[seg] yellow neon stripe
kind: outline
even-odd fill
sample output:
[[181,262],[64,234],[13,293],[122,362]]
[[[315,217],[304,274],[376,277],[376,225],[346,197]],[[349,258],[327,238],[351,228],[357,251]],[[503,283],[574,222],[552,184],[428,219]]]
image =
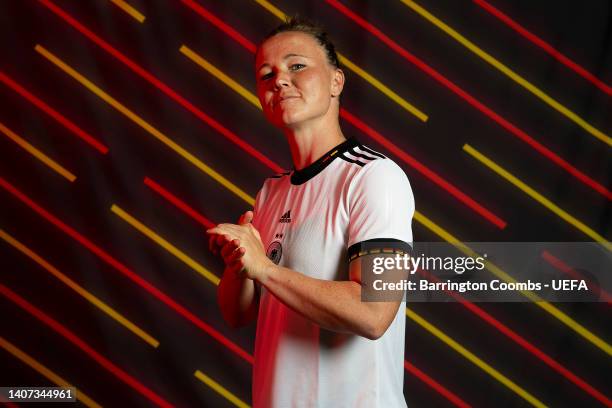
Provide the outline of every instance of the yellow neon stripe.
[[[30,356],[2,337],[0,335],[0,346],[20,360],[24,363],[28,365],[39,373],[58,386],[65,387],[74,387],[74,386]],[[99,404],[94,401],[79,389],[75,387],[76,399],[77,399],[90,408],[102,408]]]
[[241,400],[236,396],[218,383],[199,370],[195,370],[194,376],[203,382],[218,393],[220,394],[236,406],[240,408],[250,408],[250,406]]
[[3,230],[0,228],[0,237],[30,258],[54,276],[87,300],[136,335],[156,349],[159,345],[159,341],[155,339],[94,295],[79,285],[42,258]]
[[596,138],[611,146],[612,146],[612,138],[602,132],[591,125],[579,116],[552,98],[536,86],[532,84],[492,56],[477,46],[413,1],[411,0],[400,0],[400,1],[439,28],[471,51],[507,76],[514,81],[532,93],[553,108],[581,127]]
[[396,103],[425,123],[428,119],[428,115],[421,111],[413,105],[408,102],[377,79],[366,71],[355,64],[342,54],[341,53],[337,53],[340,63],[351,70]]
[[603,237],[580,221],[559,207],[551,201],[533,189],[503,168],[467,144],[465,144],[462,149],[469,154],[514,185],[538,202],[547,208],[565,221],[569,223],[612,252],[612,244]]
[[35,50],[64,71],[106,102],[133,121],[163,143],[218,182],[251,205],[254,205],[254,199],[238,187],[196,157],[181,146],[155,128],[116,100],[94,84],[44,48],[40,45],[36,45]]
[[232,79],[201,56],[183,44],[179,51],[189,58],[198,65],[206,70],[214,76],[219,79],[254,105],[260,109],[262,108],[257,97],[237,82]]
[[146,17],[132,6],[127,3],[123,0],[110,0],[110,1],[139,22],[143,23]]
[[[407,111],[415,116],[422,121],[425,122],[429,119],[427,115],[404,99],[370,74],[352,62],[346,57],[340,53],[337,53],[341,64],[350,69],[397,104]],[[278,18],[284,21],[287,17],[287,15],[266,0],[253,0]]]
[[39,160],[71,182],[73,182],[76,178],[76,176],[54,161],[32,145],[13,132],[8,128],[1,123],[0,124],[0,132],[4,133],[8,137]]
[[501,383],[513,391],[535,407],[546,407],[546,405],[522,388],[478,357],[469,351],[416,313],[408,308],[406,308],[406,315],[421,326],[459,353],[471,362],[489,374]]
[[200,264],[188,256],[173,245],[136,219],[114,204],[111,207],[111,211],[162,247],[207,279],[214,284],[218,285],[220,280],[217,276],[205,268]]
[[[532,292],[520,290],[520,292],[532,301],[538,306],[566,325],[577,333],[609,355],[612,355],[612,346],[593,333],[576,321],[548,302],[543,300],[537,295]],[[462,243],[455,237],[426,217],[422,213],[415,212],[414,218],[443,239],[453,245],[465,254],[471,257],[475,257],[479,255],[466,245]],[[498,277],[508,282],[515,282],[517,281],[490,261],[488,259],[485,264],[486,269]]]

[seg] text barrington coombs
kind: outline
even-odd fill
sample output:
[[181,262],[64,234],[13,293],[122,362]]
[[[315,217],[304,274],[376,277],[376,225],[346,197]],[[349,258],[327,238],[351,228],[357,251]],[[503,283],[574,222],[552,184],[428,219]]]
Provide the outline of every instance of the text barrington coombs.
[[396,257],[374,257],[372,272],[376,274],[381,274],[386,271],[391,270],[405,270],[413,274],[419,269],[430,271],[453,271],[459,274],[473,270],[484,270],[486,254],[482,257],[454,257],[426,256],[422,254],[416,257],[405,254],[396,254]]

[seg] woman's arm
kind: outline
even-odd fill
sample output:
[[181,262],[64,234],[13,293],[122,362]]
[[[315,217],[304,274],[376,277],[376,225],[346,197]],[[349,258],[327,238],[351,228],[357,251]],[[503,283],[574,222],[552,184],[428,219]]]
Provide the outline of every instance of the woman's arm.
[[349,281],[331,281],[312,278],[293,270],[273,264],[269,265],[258,279],[262,285],[287,306],[323,328],[339,332],[345,332],[359,335],[372,340],[377,339],[383,335],[393,320],[398,309],[400,301],[375,302],[362,302],[361,297],[361,259],[357,258],[349,263]]
[[218,297],[218,303],[224,318],[230,326],[235,327],[243,326],[254,320],[257,314],[258,300],[254,281],[241,274],[240,269],[234,266],[226,266],[225,270],[217,291]]
[[276,265],[266,256],[258,231],[251,225],[220,224],[207,232],[216,236],[225,236],[227,240],[232,240],[237,249],[233,252],[235,257],[233,261],[242,269],[246,277],[261,284],[282,302],[295,311],[321,327],[338,332],[352,333],[371,339],[376,339],[382,336],[392,321],[398,309],[400,301],[390,302],[361,302],[361,258],[354,259],[349,266],[349,281],[329,281],[312,278],[291,269]]
[[[253,280],[249,279],[243,271],[244,267],[235,261],[244,254],[244,249],[239,249],[239,240],[232,240],[228,235],[214,235],[210,237],[209,246],[210,250],[215,254],[219,252],[223,259],[225,264],[224,272],[218,287],[217,296],[218,302],[222,315],[231,327],[238,327],[243,326],[251,322],[257,316],[258,300],[258,294]],[[250,224],[253,217],[253,211],[248,211],[239,218],[238,224],[243,225]]]

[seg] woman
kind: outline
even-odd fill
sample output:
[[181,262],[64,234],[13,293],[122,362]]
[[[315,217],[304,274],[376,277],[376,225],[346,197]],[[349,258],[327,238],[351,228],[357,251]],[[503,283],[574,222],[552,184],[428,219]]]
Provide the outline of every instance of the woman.
[[309,22],[294,18],[278,27],[263,40],[256,54],[257,93],[267,120],[284,132],[290,147],[295,170],[268,178],[257,196],[254,212],[244,213],[237,224],[221,224],[209,230],[211,251],[222,256],[226,266],[218,291],[219,303],[224,318],[233,326],[243,325],[258,317],[253,380],[253,403],[255,407],[330,406],[405,407],[402,393],[405,314],[399,302],[361,302],[361,261],[369,257],[368,250],[379,252],[381,248],[405,251],[412,240],[411,219],[414,212],[414,201],[407,177],[393,161],[352,139],[345,138],[339,124],[340,95],[346,82],[333,45],[321,29]]

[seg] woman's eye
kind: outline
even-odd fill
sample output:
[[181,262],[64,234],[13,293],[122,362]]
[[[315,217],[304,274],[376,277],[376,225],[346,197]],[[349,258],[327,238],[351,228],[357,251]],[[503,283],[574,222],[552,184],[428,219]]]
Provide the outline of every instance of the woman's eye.
[[266,80],[272,77],[273,75],[273,73],[271,72],[266,74],[265,74],[260,77],[261,80]]
[[293,70],[298,70],[304,67],[305,67],[305,65],[300,63],[295,63],[297,64],[293,64],[289,67]]

